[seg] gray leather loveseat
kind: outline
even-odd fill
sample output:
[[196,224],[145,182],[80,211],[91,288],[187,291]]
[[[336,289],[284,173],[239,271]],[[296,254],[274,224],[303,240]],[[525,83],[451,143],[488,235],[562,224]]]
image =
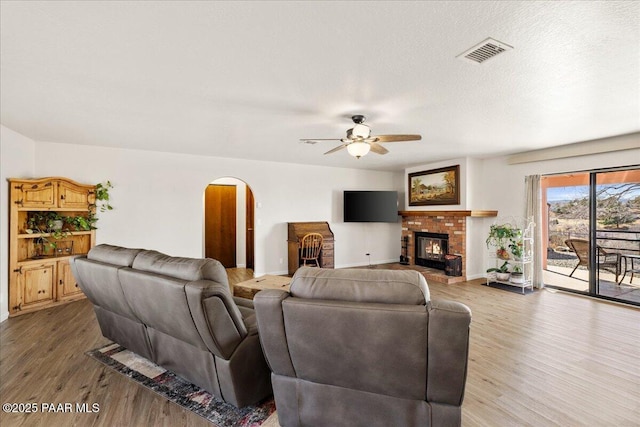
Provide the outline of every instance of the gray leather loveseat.
[[125,248],[108,245],[97,245],[87,255],[73,258],[71,262],[72,271],[80,287],[93,304],[98,322],[105,337],[145,357],[185,378],[227,402],[239,407],[255,403],[272,394],[269,373],[260,345],[252,301],[231,296],[225,268],[217,260],[170,257],[155,251]]
[[279,421],[282,426],[368,426],[459,426],[466,379],[471,312],[464,304],[451,301],[431,301],[425,277],[414,271],[398,271],[357,269],[335,270],[302,267],[294,275],[289,292],[278,290],[263,290],[256,295],[254,301],[263,348],[272,372],[272,380]]

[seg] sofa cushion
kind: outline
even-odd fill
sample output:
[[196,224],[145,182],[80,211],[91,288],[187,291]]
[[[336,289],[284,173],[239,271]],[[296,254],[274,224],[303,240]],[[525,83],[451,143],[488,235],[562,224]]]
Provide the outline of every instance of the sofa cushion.
[[204,350],[206,346],[195,327],[184,289],[186,281],[166,276],[138,271],[130,268],[118,269],[118,275],[123,292],[130,307],[136,315],[148,328],[152,328]]
[[290,292],[292,296],[302,298],[375,303],[424,305],[430,301],[429,291],[425,278],[418,271],[403,270],[405,271],[374,269],[343,269],[339,270],[303,267],[296,272],[291,281]]
[[226,271],[220,262],[211,258],[201,259],[169,256],[153,250],[143,250],[138,253],[132,265],[134,269],[168,276],[188,281],[207,280],[212,280],[228,286],[228,280]]
[[94,247],[88,252],[87,257],[90,260],[97,261],[112,265],[128,267],[132,266],[134,260],[136,256],[142,249],[133,249],[110,245],[108,244],[102,244]]

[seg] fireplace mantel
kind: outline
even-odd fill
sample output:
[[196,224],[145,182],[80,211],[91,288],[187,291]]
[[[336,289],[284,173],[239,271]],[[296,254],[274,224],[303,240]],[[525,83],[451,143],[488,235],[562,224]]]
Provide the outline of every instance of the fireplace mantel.
[[400,211],[397,213],[401,216],[406,217],[417,216],[421,217],[432,216],[443,216],[466,217],[496,217],[499,211],[493,210],[465,210],[427,211],[423,211],[413,210],[411,211]]

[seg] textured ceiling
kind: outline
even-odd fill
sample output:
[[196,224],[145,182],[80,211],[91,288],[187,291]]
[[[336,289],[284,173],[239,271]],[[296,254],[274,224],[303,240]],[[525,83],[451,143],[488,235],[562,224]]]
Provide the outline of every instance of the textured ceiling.
[[[462,156],[488,157],[640,131],[640,1],[542,2],[482,1],[448,2],[151,2],[1,1],[0,106],[2,124],[35,140],[334,166],[389,170]],[[423,141],[385,144],[391,153],[382,156],[371,153],[358,161],[343,151],[326,156],[322,154],[338,143],[323,142],[312,145],[298,143],[299,138],[342,138],[354,113],[366,115],[373,134],[422,133]],[[455,57],[490,36],[515,48],[478,66]]]

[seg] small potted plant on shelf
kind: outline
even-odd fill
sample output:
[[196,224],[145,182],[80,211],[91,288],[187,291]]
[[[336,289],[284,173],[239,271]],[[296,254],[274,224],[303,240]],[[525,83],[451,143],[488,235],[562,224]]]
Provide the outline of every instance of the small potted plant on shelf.
[[506,260],[499,268],[496,267],[487,269],[487,273],[494,272],[496,273],[496,279],[500,281],[508,281],[510,276],[509,268],[509,264]]
[[520,266],[519,265],[515,265],[510,275],[510,282],[516,284],[523,284],[524,282],[524,275]]
[[487,249],[491,246],[497,247],[496,252],[496,256],[501,259],[509,260],[510,255],[507,249],[508,244],[512,239],[516,239],[520,230],[513,228],[510,224],[495,224],[491,225],[489,235],[486,240]]

